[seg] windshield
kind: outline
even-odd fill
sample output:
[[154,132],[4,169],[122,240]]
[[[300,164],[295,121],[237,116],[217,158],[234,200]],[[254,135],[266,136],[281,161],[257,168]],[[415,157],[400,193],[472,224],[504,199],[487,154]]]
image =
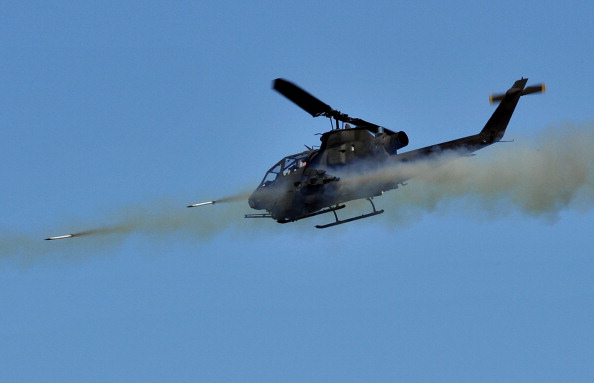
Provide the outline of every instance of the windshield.
[[281,174],[285,176],[298,169],[305,166],[307,164],[307,160],[310,154],[310,151],[305,152],[289,156],[284,158],[272,167],[266,174],[262,182],[262,186],[266,186],[276,180]]

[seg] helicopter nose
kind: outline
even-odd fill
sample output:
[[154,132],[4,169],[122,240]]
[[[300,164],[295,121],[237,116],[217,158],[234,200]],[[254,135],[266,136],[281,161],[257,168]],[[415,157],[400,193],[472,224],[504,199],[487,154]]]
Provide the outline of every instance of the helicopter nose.
[[255,199],[251,197],[248,200],[248,202],[249,206],[253,209],[258,209],[258,205]]
[[263,209],[262,204],[262,199],[258,190],[255,190],[250,196],[248,199],[248,203],[251,208],[257,210]]

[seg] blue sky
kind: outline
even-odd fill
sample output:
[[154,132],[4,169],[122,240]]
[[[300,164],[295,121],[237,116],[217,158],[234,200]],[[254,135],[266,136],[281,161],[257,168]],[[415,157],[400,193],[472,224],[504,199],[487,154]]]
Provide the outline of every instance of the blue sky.
[[[3,5],[0,18],[2,197],[0,226],[6,235],[0,241],[0,380],[8,382],[200,381],[204,382],[517,381],[592,381],[594,377],[593,271],[592,159],[586,150],[593,141],[594,32],[590,23],[594,8],[590,2],[388,2],[203,2],[189,5],[184,2],[23,2]],[[519,182],[492,194],[452,182],[453,178],[417,181],[375,200],[386,215],[322,231],[312,228],[327,216],[281,226],[270,220],[243,220],[250,208],[244,202],[186,210],[187,204],[252,190],[275,161],[315,144],[329,122],[312,118],[269,88],[274,77],[288,78],[339,110],[410,135],[410,149],[469,135],[480,130],[494,109],[488,102],[488,93],[504,91],[522,76],[547,84],[547,94],[522,98],[505,136],[514,143],[496,145],[478,153],[469,167],[499,186],[497,168]],[[52,242],[44,237],[134,221],[135,230]],[[551,154],[544,170],[521,157],[526,148]],[[568,191],[567,175],[581,168],[581,181]],[[529,203],[549,197],[554,201],[537,211]],[[367,206],[354,203],[353,214]]]

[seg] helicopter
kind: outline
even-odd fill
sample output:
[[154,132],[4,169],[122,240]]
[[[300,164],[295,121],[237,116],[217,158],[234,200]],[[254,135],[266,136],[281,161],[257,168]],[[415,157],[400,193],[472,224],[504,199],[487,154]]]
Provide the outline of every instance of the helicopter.
[[[271,218],[280,223],[287,223],[323,214],[334,213],[334,222],[314,227],[322,229],[382,214],[384,210],[377,210],[372,199],[398,187],[429,168],[434,168],[454,158],[465,156],[472,156],[474,152],[501,141],[521,96],[545,92],[545,84],[526,86],[528,80],[524,78],[518,79],[506,93],[490,95],[490,102],[499,104],[480,132],[476,134],[402,153],[397,152],[408,145],[409,139],[405,131],[394,131],[358,118],[354,118],[331,107],[296,85],[282,78],[273,81],[273,89],[290,100],[314,117],[324,116],[331,120],[332,129],[320,135],[320,148],[307,147],[306,151],[284,157],[268,170],[259,185],[248,198],[250,208],[266,212],[245,214],[245,218]],[[337,211],[346,207],[345,202],[364,199],[371,203],[372,212],[340,220]],[[120,230],[118,226],[98,229],[45,238],[47,240],[56,240]],[[186,207],[196,207],[243,199],[243,195],[193,204]]]
[[[476,134],[402,153],[398,152],[409,144],[408,135],[403,131],[395,131],[359,118],[354,118],[331,107],[295,84],[282,78],[273,80],[272,88],[314,117],[328,117],[331,121],[332,129],[320,135],[320,148],[307,147],[306,151],[284,157],[267,171],[259,185],[248,198],[248,204],[252,209],[266,212],[245,214],[245,218],[270,218],[280,223],[286,223],[333,212],[334,222],[314,227],[322,229],[382,214],[385,210],[378,210],[372,200],[387,191],[396,189],[418,173],[406,167],[423,160],[436,158],[445,153],[453,153],[455,157],[471,155],[475,152],[501,140],[521,95],[545,92],[545,84],[526,86],[528,80],[524,78],[517,80],[507,92],[490,96],[490,103],[500,103],[481,131]],[[336,211],[345,208],[345,202],[364,199],[370,202],[372,210],[368,213],[340,220]],[[369,175],[378,174],[389,168],[389,177],[374,177]],[[218,201],[208,201],[187,206],[196,207],[215,203]]]

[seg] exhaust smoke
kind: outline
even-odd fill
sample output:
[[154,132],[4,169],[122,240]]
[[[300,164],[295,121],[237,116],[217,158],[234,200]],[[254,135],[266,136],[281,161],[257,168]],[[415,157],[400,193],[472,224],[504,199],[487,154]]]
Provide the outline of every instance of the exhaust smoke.
[[[364,174],[344,181],[354,182],[363,189],[368,182],[389,180],[404,171],[418,176],[407,181],[407,186],[386,193],[375,201],[387,212],[374,220],[382,219],[389,225],[400,225],[412,222],[427,213],[446,212],[453,206],[460,210],[489,219],[511,213],[519,213],[554,223],[562,211],[570,209],[583,212],[591,211],[594,202],[594,122],[580,125],[568,124],[547,128],[535,137],[518,139],[512,143],[501,143],[479,153],[475,156],[454,159],[447,152],[437,160],[417,161],[404,167],[398,166]],[[188,209],[178,202],[163,202],[124,208],[104,217],[100,222],[112,222],[112,226],[89,222],[81,231],[67,230],[61,233],[43,233],[62,235],[46,238],[62,240],[46,242],[43,235],[10,234],[0,239],[0,258],[21,257],[27,264],[44,255],[59,253],[66,256],[97,253],[121,244],[129,236],[139,234],[151,239],[206,240],[230,228],[235,228],[241,233],[251,232],[259,227],[270,231],[272,223],[267,221],[266,225],[243,219],[243,214],[250,209],[246,203],[226,203],[246,200],[250,193],[240,193],[234,196],[216,200],[216,206],[202,206],[198,209]]]
[[391,218],[416,216],[441,209],[445,210],[454,204],[482,218],[487,218],[517,212],[549,222],[555,222],[563,210],[570,209],[586,212],[594,206],[594,127],[594,122],[580,126],[569,124],[548,128],[535,137],[524,137],[512,143],[500,143],[469,158],[460,158],[450,161],[447,156],[434,165],[430,163],[413,165],[427,168],[419,169],[423,174],[411,180],[407,186],[386,195],[389,207],[386,211]]

